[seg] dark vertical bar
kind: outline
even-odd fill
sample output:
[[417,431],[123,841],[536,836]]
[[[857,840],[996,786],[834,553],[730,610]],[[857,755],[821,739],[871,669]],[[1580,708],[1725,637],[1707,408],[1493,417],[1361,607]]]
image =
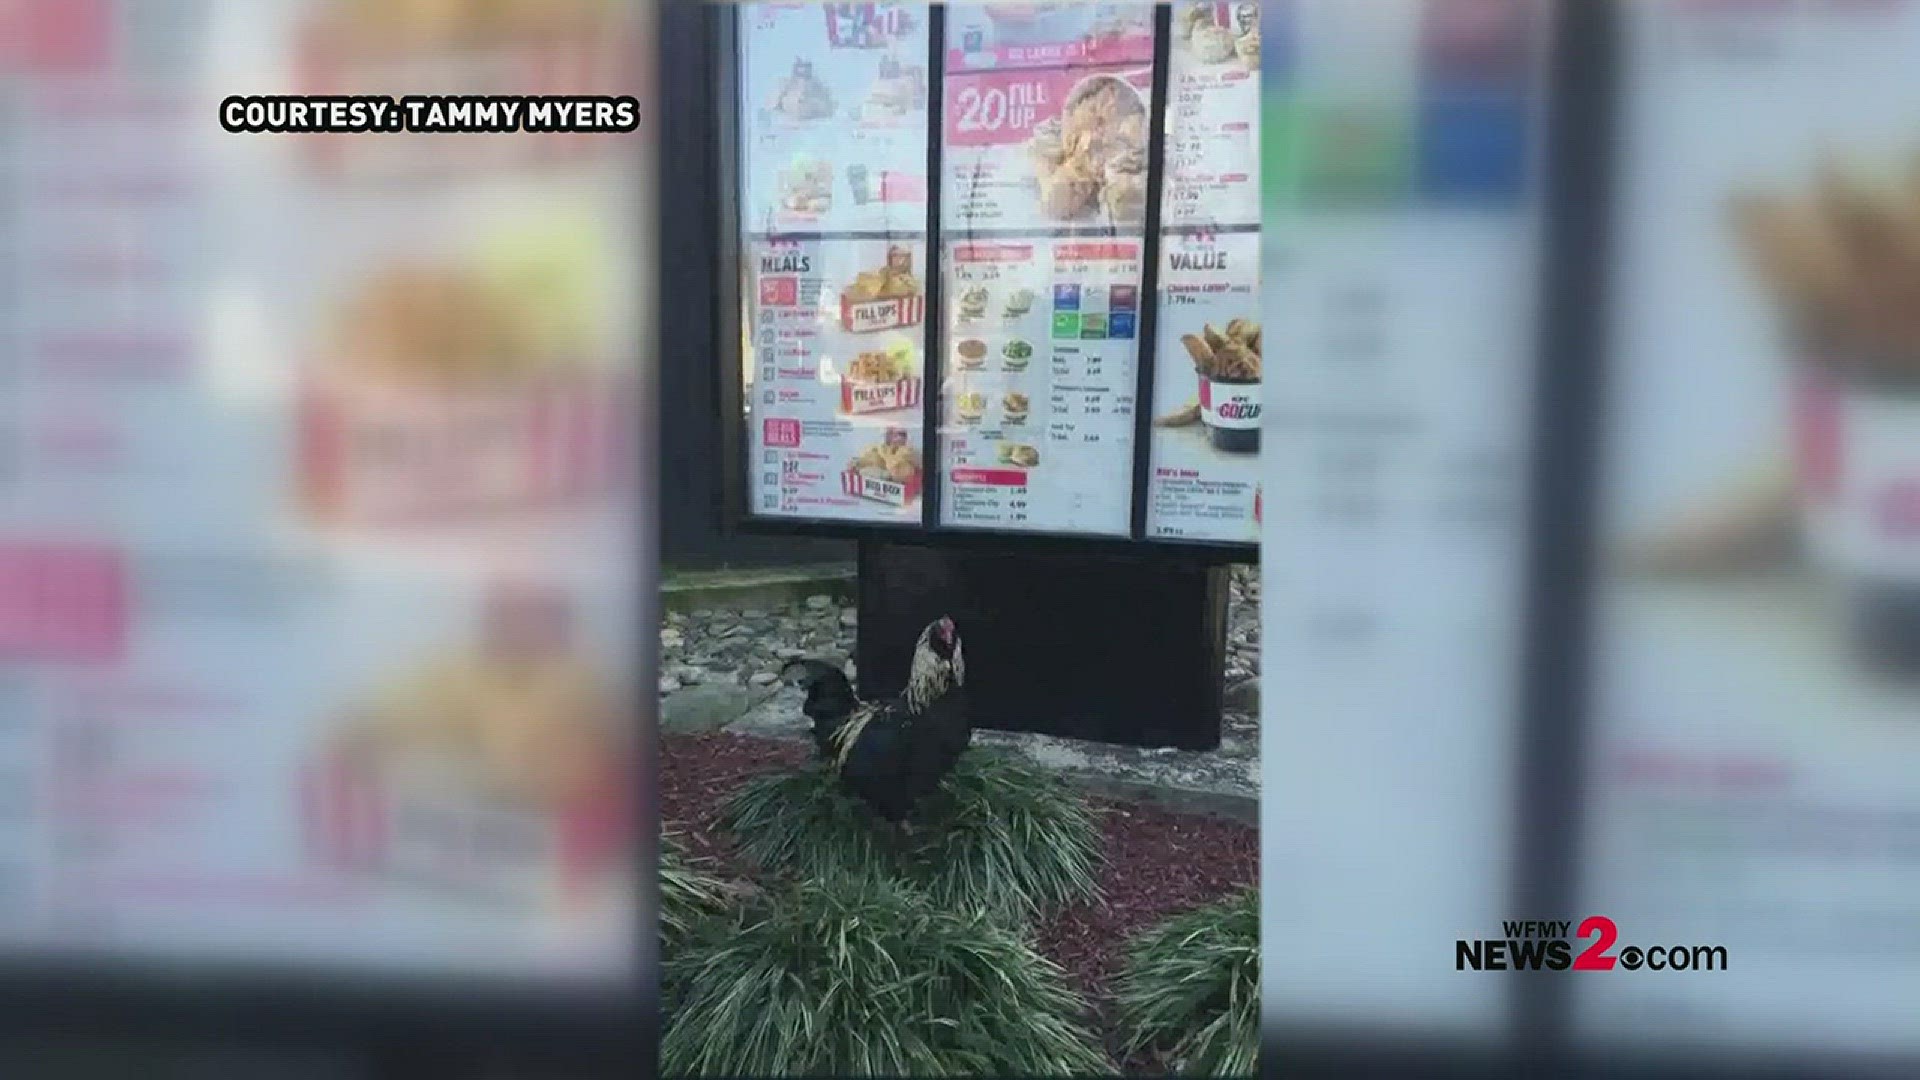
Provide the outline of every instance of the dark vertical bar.
[[[662,445],[697,449],[682,466],[659,471],[659,505],[675,507],[679,512],[661,517],[658,531],[662,562],[697,560],[711,555],[724,512],[721,459],[712,449],[727,431],[714,404],[718,374],[714,364],[660,364],[658,388],[661,400],[670,404],[659,410]],[[650,269],[655,281],[656,355],[667,355],[669,344],[677,354],[717,356],[711,283],[717,275],[712,235],[714,184],[704,177],[688,176],[658,185],[655,218],[661,251]],[[708,170],[715,164],[708,150],[719,95],[710,92],[712,36],[706,11],[685,5],[667,5],[657,8],[660,47],[650,69],[657,73],[658,160],[687,159]]]
[[[1517,861],[1512,892],[1515,918],[1578,918],[1588,693],[1589,611],[1605,337],[1616,35],[1614,6],[1604,0],[1564,0],[1555,11],[1546,129],[1543,294],[1533,441],[1525,641],[1517,794]],[[1517,973],[1511,1005],[1518,1048],[1524,1053],[1566,1054],[1570,1048],[1572,997],[1564,973]]]
[[942,252],[941,214],[944,183],[942,174],[944,105],[945,5],[930,4],[929,12],[927,203],[926,246],[927,253],[924,372],[923,417],[923,480],[922,485],[923,529],[938,529],[943,495],[944,462],[939,458],[939,423],[945,367],[944,362],[945,327],[943,302],[945,261]]
[[1158,280],[1164,169],[1164,147],[1167,124],[1171,29],[1171,5],[1155,5],[1152,93],[1148,147],[1147,204],[1143,238],[1134,419],[1131,537],[1138,542],[1146,536],[1151,469],[1152,409],[1157,347]]
[[[739,144],[738,9],[732,4],[714,4],[706,9],[711,28],[712,80],[714,131],[710,159],[717,202],[715,260],[714,358],[718,359],[717,400],[712,403],[718,417],[722,522],[729,529],[753,513],[745,469],[750,468],[750,436],[743,411],[740,276],[743,238],[740,226]],[[670,165],[662,160],[663,186],[671,187]],[[663,365],[679,361],[662,350]],[[702,362],[698,356],[687,358],[692,362]]]

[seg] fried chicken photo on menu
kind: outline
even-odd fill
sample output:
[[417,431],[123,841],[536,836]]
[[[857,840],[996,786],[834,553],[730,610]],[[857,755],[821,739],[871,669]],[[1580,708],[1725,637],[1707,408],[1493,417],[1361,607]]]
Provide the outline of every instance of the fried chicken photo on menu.
[[378,385],[451,388],[516,380],[573,363],[579,354],[552,346],[571,328],[543,326],[545,315],[525,296],[490,284],[485,277],[459,264],[409,260],[376,272],[342,307],[335,334],[339,370]]
[[887,479],[900,483],[907,483],[920,473],[921,465],[919,452],[908,444],[906,429],[890,428],[881,444],[868,447],[848,466],[863,475],[878,479]]
[[1216,19],[1216,4],[1196,2],[1184,5],[1174,17],[1172,30],[1175,42],[1202,64],[1214,65],[1236,60],[1248,70],[1259,70],[1260,33],[1254,4],[1237,4],[1224,25]]
[[601,229],[589,218],[558,214],[517,221],[477,237],[472,251],[450,257],[400,257],[379,265],[354,284],[335,309],[324,333],[334,370],[374,386],[451,389],[487,385],[581,370],[598,357],[614,277]]
[[[1848,379],[1858,375],[1904,379],[1920,374],[1920,225],[1920,159],[1889,177],[1876,177],[1830,159],[1819,162],[1799,194],[1737,192],[1726,198],[1727,227],[1756,284],[1776,308],[1782,343],[1795,362]],[[1627,539],[1621,551],[1627,566],[1656,573],[1732,572],[1781,565],[1808,547],[1794,456],[1783,449],[1690,501],[1661,527]]]
[[[1180,339],[1199,378],[1219,382],[1248,383],[1261,381],[1263,371],[1261,323],[1251,319],[1237,317],[1228,321],[1224,329],[1217,329],[1210,323],[1204,323],[1200,333],[1184,333]],[[1153,426],[1167,428],[1192,426],[1201,423],[1202,411],[1197,398],[1185,405],[1155,419]]]
[[1067,221],[1081,219],[1101,210],[1117,222],[1134,223],[1144,220],[1147,113],[1137,91],[1115,76],[1099,75],[1082,81],[1069,96],[1060,116],[1036,124],[1028,142],[1028,159],[1034,170],[1042,209],[1051,219]]
[[510,371],[515,364],[513,335],[492,291],[453,264],[408,259],[377,272],[346,302],[338,320],[336,353],[346,370],[369,381],[388,385],[441,386],[488,380]]
[[1808,190],[1798,197],[1740,192],[1728,199],[1729,223],[1748,263],[1779,309],[1785,331],[1805,360],[1825,364],[1863,364],[1888,374],[1920,373],[1920,246],[1920,160],[1892,178],[1872,177],[1830,161],[1821,164]]
[[915,349],[911,342],[900,338],[888,343],[886,349],[859,353],[848,365],[845,377],[856,382],[885,383],[911,377],[916,373]]
[[888,249],[885,263],[879,269],[859,272],[845,291],[846,298],[857,301],[910,298],[919,294],[920,286],[913,270],[912,253],[905,247],[893,246]]

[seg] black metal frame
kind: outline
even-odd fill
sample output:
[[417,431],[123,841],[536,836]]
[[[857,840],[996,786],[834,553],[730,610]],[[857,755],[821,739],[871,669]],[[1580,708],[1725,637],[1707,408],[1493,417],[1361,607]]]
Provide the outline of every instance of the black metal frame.
[[[926,469],[920,524],[866,523],[765,516],[752,512],[744,477],[751,434],[745,423],[740,382],[741,296],[739,34],[737,5],[710,5],[717,124],[711,166],[719,199],[716,249],[719,262],[715,336],[717,360],[724,366],[716,408],[721,418],[724,528],[742,534],[910,542],[932,538],[958,549],[1077,553],[1093,557],[1141,555],[1217,564],[1259,562],[1259,543],[1160,540],[1145,535],[1151,457],[1151,394],[1155,371],[1158,262],[1171,7],[1155,4],[1154,108],[1150,114],[1148,216],[1144,226],[1130,524],[1127,536],[1100,536],[1061,531],[1016,531],[943,525],[940,516],[944,469]],[[926,324],[932,341],[943,324],[942,274],[938,272],[943,139],[939,130],[945,73],[945,3],[932,3],[929,12],[929,168],[927,241]],[[928,393],[923,400],[922,457],[927,463],[938,463],[939,393]]]
[[[1580,908],[1585,747],[1589,717],[1587,634],[1593,584],[1590,524],[1599,498],[1598,462],[1606,322],[1607,251],[1612,194],[1614,81],[1619,71],[1618,10],[1607,0],[1562,0],[1553,10],[1546,103],[1544,171],[1545,227],[1541,235],[1541,316],[1537,333],[1525,605],[1526,645],[1518,697],[1519,745],[1515,777],[1517,870],[1510,892],[1512,911],[1572,911]],[[1510,985],[1515,1040],[1533,1048],[1571,1048],[1572,988],[1559,972],[1524,972]]]

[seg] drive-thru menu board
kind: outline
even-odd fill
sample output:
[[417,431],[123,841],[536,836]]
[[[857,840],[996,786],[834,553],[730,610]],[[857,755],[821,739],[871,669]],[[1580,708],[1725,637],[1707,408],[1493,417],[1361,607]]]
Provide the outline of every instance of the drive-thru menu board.
[[1150,537],[1250,543],[1258,541],[1262,360],[1260,284],[1259,125],[1261,34],[1257,3],[1188,3],[1175,8],[1172,27],[1160,259],[1158,318],[1147,530]]
[[927,333],[925,308],[928,129],[927,10],[910,4],[757,4],[744,7],[740,17],[740,168],[743,298],[746,314],[744,378],[748,399],[750,511],[758,516],[915,525],[921,521],[923,395]]
[[1152,77],[1151,5],[998,5],[955,9],[948,25],[943,117],[942,253],[947,316],[941,337],[940,467],[945,481],[942,524],[1003,530],[1125,535],[1131,530],[1132,483]]
[[1594,650],[1589,827],[1582,911],[1614,918],[1624,948],[1677,947],[1692,968],[1727,950],[1715,968],[1581,980],[1575,1002],[1580,1033],[1610,1047],[1625,1033],[1651,1048],[1665,1034],[1770,1053],[1849,1051],[1909,1058],[1920,1051],[1914,1008],[1920,989],[1920,691],[1915,688],[1920,582],[1920,324],[1916,323],[1920,113],[1920,3],[1718,4],[1663,2],[1626,5],[1625,64],[1612,321]]
[[[1187,3],[1165,12],[1148,3],[945,5],[940,42],[929,41],[930,10],[916,5],[757,3],[739,9],[739,178],[748,516],[768,519],[1130,537],[1137,498],[1149,501],[1147,538],[1245,545],[1255,542],[1262,341],[1258,313],[1260,11],[1254,3]],[[1155,101],[1156,15],[1171,22],[1169,101]],[[1165,166],[1160,190],[1149,190],[1156,115],[1165,111]],[[1140,402],[1142,353],[1158,350],[1152,401]],[[1149,444],[1135,445],[1145,408],[1163,421]],[[1152,456],[1151,490],[1133,490],[1140,454]],[[1142,340],[1153,310],[1162,314],[1157,343]],[[1156,203],[1164,229],[1146,235]],[[940,207],[928,236],[929,197]],[[1160,296],[1143,291],[1157,272]]]
[[[525,93],[521,27],[390,24],[369,6],[329,4],[80,3],[6,5],[4,37],[33,42],[22,56],[0,48],[0,512],[0,943],[35,955],[257,962],[400,974],[529,973],[622,979],[632,974],[631,752],[636,544],[629,490],[633,367],[643,352],[637,192],[652,174],[643,146],[615,138],[555,169],[363,188],[299,150],[307,139],[230,136],[216,126],[218,95],[264,91],[249,73],[291,71],[290,42],[326,39],[333,58],[363,71],[403,60],[474,88]],[[604,4],[566,40],[648,42],[645,13]],[[391,69],[382,93],[422,89]]]

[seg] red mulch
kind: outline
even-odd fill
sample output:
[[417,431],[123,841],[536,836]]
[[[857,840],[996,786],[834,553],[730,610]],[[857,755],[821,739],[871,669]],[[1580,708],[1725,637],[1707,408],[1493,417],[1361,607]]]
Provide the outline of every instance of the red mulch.
[[[1072,906],[1049,919],[1039,930],[1039,949],[1066,969],[1075,986],[1092,1000],[1113,1051],[1108,988],[1120,969],[1125,943],[1136,933],[1183,911],[1218,899],[1258,881],[1258,836],[1256,828],[1216,817],[1175,812],[1158,806],[1094,799],[1102,813],[1106,860],[1100,900]],[[670,735],[661,737],[660,818],[681,834],[691,851],[727,859],[732,854],[724,839],[714,834],[713,820],[721,794],[756,775],[799,767],[809,756],[805,745],[724,733],[703,735]]]
[[719,733],[699,735],[662,735],[660,742],[659,820],[679,835],[691,854],[731,861],[731,847],[714,829],[721,796],[753,777],[770,772],[799,769],[809,758],[806,745],[746,736]]

